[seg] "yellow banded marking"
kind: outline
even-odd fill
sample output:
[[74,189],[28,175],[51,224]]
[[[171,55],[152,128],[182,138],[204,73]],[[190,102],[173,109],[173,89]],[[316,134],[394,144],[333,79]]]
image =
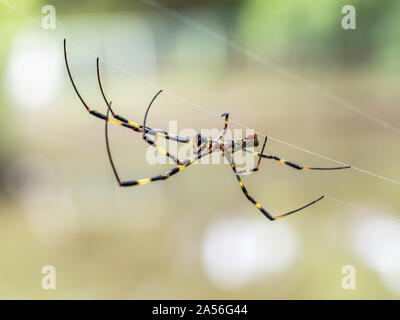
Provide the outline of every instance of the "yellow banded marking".
[[139,185],[142,184],[150,183],[151,181],[151,179],[141,179],[143,180],[138,180],[138,183]]
[[259,209],[261,209],[261,206],[257,203],[254,205]]
[[310,168],[302,168],[302,170],[310,170]]
[[157,150],[165,155],[167,155],[167,152],[163,149],[157,146],[154,147],[157,149]]
[[241,188],[243,188],[243,184],[240,180],[239,184]]
[[108,118],[108,121],[119,125],[121,125],[123,124],[119,121],[112,119]]
[[278,161],[284,164],[286,163],[285,160],[281,159]]

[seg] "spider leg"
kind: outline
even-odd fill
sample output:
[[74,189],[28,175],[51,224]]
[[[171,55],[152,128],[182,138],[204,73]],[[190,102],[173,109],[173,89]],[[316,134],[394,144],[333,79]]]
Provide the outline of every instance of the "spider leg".
[[84,100],[78,90],[74,81],[69,67],[66,48],[66,39],[64,39],[64,55],[67,72],[73,87],[75,91],[81,102],[85,108],[90,114],[95,116],[101,119],[112,122],[116,124],[121,125],[128,127],[137,131],[138,128],[135,128],[137,127],[126,124],[125,124],[117,120],[110,119],[105,115],[97,111],[90,108]]
[[222,117],[226,118],[225,119],[224,127],[222,131],[217,138],[217,140],[218,140],[225,136],[227,128],[228,128],[229,118],[229,113],[224,113],[220,116]]
[[[124,117],[119,115],[114,112],[109,103],[104,92],[102,84],[100,75],[99,62],[99,57],[96,61],[97,73],[97,77],[99,86],[102,96],[112,115],[116,119],[127,125],[131,126],[133,130],[139,132],[143,132],[143,126],[135,122],[129,120]],[[179,142],[186,143],[190,142],[188,138],[181,137],[167,132],[166,131],[153,129],[146,127],[146,133],[154,136],[176,141]]]
[[[101,113],[97,111],[90,108],[81,95],[78,90],[72,76],[69,66],[67,56],[66,45],[66,41],[64,38],[64,55],[66,67],[70,80],[75,91],[81,102],[87,111],[92,115],[96,117],[121,126],[126,127],[133,130],[137,132],[142,132],[144,127],[134,122],[129,121],[124,118],[120,116],[115,115],[115,119],[112,119]],[[188,143],[189,139],[177,136],[170,134],[165,131],[157,130],[152,130],[150,127],[145,129],[152,135],[162,137],[168,139],[174,140],[179,142]],[[106,101],[108,108],[110,104]]]
[[281,163],[298,170],[335,170],[351,168],[351,166],[330,167],[305,167],[301,165],[285,160],[277,156],[263,153],[264,152],[258,153],[260,152],[254,152],[245,148],[243,150],[247,152],[252,153],[255,157],[259,157],[266,158],[278,161]]
[[324,195],[319,198],[297,209],[288,212],[278,216],[273,216],[260,205],[257,202],[254,198],[250,196],[241,179],[239,174],[237,173],[236,166],[234,162],[230,153],[225,153],[225,157],[226,157],[232,169],[235,173],[236,178],[242,190],[248,200],[252,203],[270,220],[276,220],[284,217],[299,211],[308,207],[324,198]]
[[[182,162],[176,157],[163,148],[157,145],[154,140],[153,140],[148,137],[148,133],[152,131],[153,130],[143,130],[143,139],[150,145],[166,156],[170,158],[176,163],[179,165],[182,165]],[[147,116],[150,108],[155,100],[162,91],[161,89],[152,99],[147,108],[146,111],[144,119],[143,126],[145,128],[147,128],[146,125]]]
[[[259,170],[260,163],[262,158],[260,155],[257,164],[257,166],[251,169],[248,169],[236,171],[236,166],[235,169],[235,173],[239,174],[255,172]],[[260,154],[263,154],[267,141],[267,137],[265,137],[265,138],[262,149]]]
[[[199,155],[193,158],[186,159],[181,165],[171,169],[164,174],[148,178],[136,180],[121,181],[120,179],[112,158],[109,144],[108,133],[108,121],[105,121],[105,136],[107,153],[109,158],[110,163],[116,179],[120,187],[125,187],[146,184],[152,182],[161,180],[165,180],[179,172],[180,172],[186,168],[199,159],[205,155]],[[108,108],[107,113],[107,118],[110,111]]]

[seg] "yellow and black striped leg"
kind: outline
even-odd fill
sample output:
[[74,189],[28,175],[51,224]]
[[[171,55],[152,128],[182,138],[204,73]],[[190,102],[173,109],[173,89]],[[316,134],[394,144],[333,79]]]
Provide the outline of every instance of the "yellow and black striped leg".
[[161,153],[166,156],[173,160],[175,164],[182,165],[182,162],[176,157],[170,153],[166,150],[156,144],[154,140],[147,136],[147,134],[145,134],[143,139],[149,144],[156,149]]
[[[178,158],[171,154],[167,151],[164,149],[160,147],[151,139],[146,135],[145,134],[144,139],[145,141],[160,152],[164,155],[168,157],[174,161],[174,163],[181,165],[182,165],[182,161],[181,163]],[[107,102],[108,109],[106,119],[108,119],[107,122],[111,122],[116,123],[116,121],[108,117],[109,113],[112,112],[111,101],[110,102],[110,103]]]
[[163,130],[156,129],[152,129],[148,127],[146,127],[146,134],[149,134],[154,136],[157,137],[166,138],[164,139],[175,141],[182,143],[189,143],[190,141],[190,139],[185,137],[180,137],[182,136],[175,135]]
[[[138,124],[122,121],[119,119],[111,119],[107,116],[95,110],[91,109],[88,105],[84,100],[77,88],[72,76],[69,66],[68,61],[66,47],[66,41],[64,38],[64,56],[67,72],[75,92],[83,105],[88,112],[92,115],[96,117],[113,123],[122,126],[129,128],[135,131],[141,131],[139,126]],[[109,106],[108,102],[107,105]]]
[[259,205],[255,199],[250,196],[241,179],[239,174],[237,172],[235,164],[230,153],[225,153],[225,157],[226,157],[232,169],[235,173],[236,179],[237,179],[240,186],[247,199],[257,207],[268,219],[272,220],[276,220],[284,217],[299,211],[308,207],[324,198],[324,195],[319,198],[297,209],[283,214],[278,216],[273,216],[268,212],[260,205]]
[[220,116],[223,117],[225,118],[223,133],[224,134],[225,134],[228,127],[229,119],[229,113],[224,113]]
[[[97,77],[100,90],[103,98],[113,117],[118,120],[125,124],[131,128],[135,131],[139,132],[143,132],[143,126],[139,124],[129,120],[124,117],[119,115],[114,112],[109,103],[104,92],[101,80],[100,74],[99,61],[98,57],[96,61],[97,73]],[[167,133],[169,132],[161,130],[156,130],[146,127],[146,133],[155,136],[184,143],[188,143],[190,139]]]
[[[235,173],[239,174],[255,172],[259,170],[260,164],[262,158],[260,155],[257,164],[257,166],[255,168],[242,170],[238,171],[235,171]],[[267,141],[267,137],[265,137],[265,138],[262,149],[260,154],[263,154]]]
[[[148,130],[144,130],[143,133],[143,139],[149,144],[163,154],[171,159],[176,163],[179,165],[182,165],[182,163],[178,158],[171,154],[167,151],[156,144],[155,141],[149,138],[148,135],[152,130],[146,131]],[[147,119],[148,112],[151,106],[157,97],[162,91],[161,89],[153,98],[150,103],[146,111],[143,127],[146,128],[145,124]]]
[[[66,41],[64,38],[64,55],[66,67],[70,80],[75,91],[81,102],[87,111],[92,115],[96,117],[110,122],[133,130],[137,132],[143,132],[143,127],[137,123],[128,120],[121,116],[115,114],[113,110],[110,110],[114,118],[112,119],[101,113],[97,111],[90,108],[81,95],[78,90],[72,76],[69,66],[67,56],[66,45]],[[151,135],[165,138],[184,143],[189,143],[190,139],[170,134],[168,132],[159,130],[154,130],[150,128],[146,128],[146,131],[149,131]],[[109,109],[111,108],[105,96],[99,79],[100,88],[102,92],[103,97]],[[98,75],[99,78],[99,72]]]
[[222,131],[217,138],[217,140],[221,139],[226,133],[227,127],[228,129],[229,117],[229,113],[224,113],[220,116],[225,118],[224,127]]
[[332,170],[347,169],[352,167],[350,166],[330,167],[305,167],[301,165],[288,161],[274,155],[264,154],[262,151],[261,153],[252,151],[247,149],[242,149],[247,152],[252,153],[255,157],[259,157],[266,158],[278,161],[281,163],[298,170]]
[[[121,181],[120,179],[112,158],[109,144],[108,133],[108,121],[105,121],[105,133],[106,147],[110,163],[116,179],[119,185],[119,186],[123,187],[139,185],[146,184],[152,182],[161,180],[165,180],[179,172],[180,172],[205,155],[200,155],[193,158],[187,159],[179,166],[172,169],[168,171],[164,174],[148,178],[136,180],[125,181]],[[107,112],[107,118],[110,111],[109,112],[109,108]]]

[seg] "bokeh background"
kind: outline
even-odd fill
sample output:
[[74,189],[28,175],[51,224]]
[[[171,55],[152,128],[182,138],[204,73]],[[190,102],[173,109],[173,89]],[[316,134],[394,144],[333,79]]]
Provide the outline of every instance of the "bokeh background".
[[[400,127],[399,92],[400,54],[400,2],[395,0],[375,1],[245,0],[191,1],[49,1],[15,0],[0,3],[0,298],[79,299],[100,298],[121,299],[178,298],[311,299],[400,298],[400,204],[399,193]],[[153,127],[168,129],[169,120],[178,120],[178,129],[220,128],[223,120],[214,114],[229,112],[233,120],[274,138],[394,180],[390,181],[352,169],[327,172],[298,172],[275,162],[263,159],[260,172],[244,178],[247,188],[265,208],[276,214],[293,209],[323,194],[328,198],[302,212],[276,222],[270,222],[245,199],[228,165],[195,165],[169,180],[123,190],[117,186],[106,156],[103,121],[88,115],[73,91],[63,62],[62,39],[69,40],[69,61],[76,82],[87,102],[99,111],[105,111],[96,80],[96,56],[100,56],[105,90],[118,113],[140,123],[150,98],[162,87],[165,92],[153,107],[149,121]],[[166,171],[172,165],[149,165],[145,158],[147,146],[138,134],[113,125],[109,130],[114,157],[122,177],[129,179],[143,178]],[[298,163],[315,166],[336,166],[332,162],[270,139],[266,150]],[[343,30],[341,8],[346,4],[355,5],[357,15],[357,30]],[[43,265],[55,265],[57,274],[57,290],[42,290]],[[41,25],[43,5],[53,5],[56,9],[56,30],[44,30]],[[348,264],[356,269],[356,290],[343,290],[341,269]]]

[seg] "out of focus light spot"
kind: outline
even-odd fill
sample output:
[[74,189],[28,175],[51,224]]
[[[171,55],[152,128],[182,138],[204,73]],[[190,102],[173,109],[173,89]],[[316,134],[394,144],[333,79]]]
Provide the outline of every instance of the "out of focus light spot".
[[47,103],[56,96],[59,88],[61,75],[61,52],[59,48],[61,44],[56,42],[56,40],[49,36],[45,36],[41,33],[33,32],[24,32],[17,37],[13,44],[8,65],[5,73],[8,92],[14,101],[21,106],[25,108],[37,108],[42,106]]
[[297,256],[298,250],[298,241],[294,232],[287,224],[281,223],[264,223],[260,224],[259,221],[250,221],[238,219],[227,219],[215,223],[208,228],[204,238],[202,260],[203,258],[203,265],[211,281],[217,286],[225,290],[235,290],[261,277],[284,272],[291,266]]
[[376,216],[359,221],[356,226],[354,232],[354,241],[355,249],[361,260],[368,266],[378,272],[386,286],[393,292],[400,296],[400,224],[399,220],[386,216]]

